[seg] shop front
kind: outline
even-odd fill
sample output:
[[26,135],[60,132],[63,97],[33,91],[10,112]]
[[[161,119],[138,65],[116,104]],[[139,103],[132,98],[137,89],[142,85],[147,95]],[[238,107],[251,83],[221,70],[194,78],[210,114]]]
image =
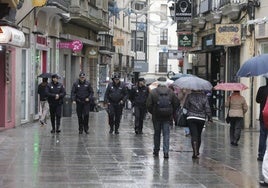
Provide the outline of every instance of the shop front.
[[0,26],[0,92],[0,104],[1,108],[0,113],[0,127],[5,128],[10,128],[15,127],[15,123],[16,119],[15,114],[16,109],[15,108],[16,101],[15,95],[16,97],[16,76],[15,72],[16,64],[20,62],[18,56],[21,50],[19,49],[25,44],[25,38],[24,33],[16,29],[9,26]]

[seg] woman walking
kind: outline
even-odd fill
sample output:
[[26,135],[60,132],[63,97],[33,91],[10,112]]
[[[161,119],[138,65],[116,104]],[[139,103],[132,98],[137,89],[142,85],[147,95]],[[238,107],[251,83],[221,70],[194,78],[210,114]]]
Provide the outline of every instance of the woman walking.
[[208,99],[206,95],[203,91],[199,91],[193,90],[192,91],[185,100],[184,107],[187,111],[187,123],[189,127],[191,136],[191,142],[193,151],[193,155],[192,158],[194,159],[198,158],[199,154],[199,150],[201,143],[201,137],[202,131],[206,120],[207,118],[209,122],[212,122],[211,108],[210,107]]
[[231,145],[236,146],[238,146],[238,142],[240,138],[241,132],[241,130],[244,124],[244,115],[247,111],[248,110],[248,106],[244,97],[240,95],[240,91],[234,91],[231,96],[230,95],[225,103],[225,107],[229,108],[230,126],[230,139]]

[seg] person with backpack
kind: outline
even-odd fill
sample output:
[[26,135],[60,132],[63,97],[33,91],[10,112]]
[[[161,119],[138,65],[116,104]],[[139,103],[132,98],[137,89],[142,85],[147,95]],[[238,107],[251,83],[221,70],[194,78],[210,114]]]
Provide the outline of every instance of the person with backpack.
[[196,90],[192,90],[190,94],[188,94],[187,98],[186,98],[184,103],[184,107],[187,111],[186,116],[187,114],[187,125],[189,126],[191,137],[191,143],[193,151],[192,159],[197,159],[199,156],[199,151],[201,143],[201,137],[202,131],[204,127],[206,119],[210,122],[212,122],[212,117],[211,110],[208,99],[204,91]]
[[115,72],[112,76],[112,82],[108,84],[104,97],[104,101],[107,105],[107,109],[109,121],[110,129],[109,133],[112,134],[115,130],[114,134],[119,134],[119,130],[122,113],[124,105],[128,98],[127,89],[125,85],[125,84],[120,81],[120,74]]
[[173,113],[179,105],[179,101],[177,97],[171,89],[166,86],[166,81],[168,80],[164,77],[160,77],[157,79],[158,83],[158,87],[152,90],[151,91],[146,102],[146,104],[148,111],[152,114],[152,118],[154,129],[154,144],[153,155],[158,158],[160,149],[161,131],[163,135],[163,148],[164,158],[169,158],[169,146],[170,132],[170,128],[173,116]]
[[129,99],[131,100],[132,104],[134,107],[135,124],[135,128],[134,129],[136,134],[142,134],[144,117],[145,117],[147,111],[146,106],[146,101],[149,94],[149,90],[147,86],[145,84],[145,79],[143,78],[139,78],[138,81],[137,86],[132,87],[131,91],[130,89]]

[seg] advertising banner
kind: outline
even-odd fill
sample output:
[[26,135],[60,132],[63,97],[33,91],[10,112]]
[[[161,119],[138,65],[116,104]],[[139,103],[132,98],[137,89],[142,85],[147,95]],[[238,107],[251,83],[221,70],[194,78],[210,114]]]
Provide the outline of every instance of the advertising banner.
[[191,0],[178,0],[176,4],[175,14],[176,18],[177,21],[182,22],[183,22],[187,20],[191,19],[192,15],[192,9]]
[[58,43],[58,47],[62,49],[64,48],[65,49],[71,49],[75,52],[81,51],[83,47],[83,43],[79,40],[73,40],[75,41],[67,42],[60,42]]

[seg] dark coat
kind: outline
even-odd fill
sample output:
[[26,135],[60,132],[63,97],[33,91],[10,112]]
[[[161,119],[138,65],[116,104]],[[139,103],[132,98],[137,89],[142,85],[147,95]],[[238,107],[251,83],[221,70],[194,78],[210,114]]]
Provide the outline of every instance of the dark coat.
[[268,94],[268,85],[264,86],[261,86],[258,90],[256,97],[256,102],[260,104],[260,109],[259,120],[262,121],[263,121],[263,117],[262,112],[265,105]]
[[196,118],[200,118],[204,119],[208,118],[208,120],[212,120],[211,108],[210,107],[208,99],[205,93],[201,91],[192,91],[192,93],[188,94],[184,104],[184,108],[187,109],[187,117]]
[[48,83],[44,82],[43,82],[39,84],[38,87],[38,93],[40,96],[40,101],[46,101],[48,97],[46,91],[46,90]]
[[104,97],[104,101],[105,103],[118,104],[120,103],[120,101],[126,102],[127,98],[128,100],[128,95],[126,86],[122,83],[120,82],[117,84],[114,83],[116,82],[111,82],[107,87]]
[[82,82],[78,79],[73,85],[72,87],[71,94],[72,101],[81,102],[85,102],[85,100],[87,97],[91,101],[94,95],[94,92],[92,87],[90,83],[87,81]]
[[148,97],[149,93],[149,88],[146,86],[138,87],[140,86],[134,86],[131,90],[129,96],[129,98],[133,104],[133,105],[138,106],[146,106],[146,101]]
[[[151,91],[147,99],[146,105],[148,110],[152,115],[153,119],[167,121],[171,120],[173,118],[173,114],[175,110],[179,107],[179,100],[172,90],[171,89],[166,87],[167,86],[159,86]],[[157,117],[155,111],[157,104],[158,99],[158,95],[162,93],[168,93],[168,94],[170,97],[173,110],[173,113],[170,114],[170,117],[162,118]]]
[[[66,93],[65,89],[62,83],[56,82],[58,83],[54,83],[53,80],[50,84],[49,82],[47,89],[46,87],[46,92],[48,97],[48,101],[50,105],[55,104],[63,104],[63,98],[65,97]],[[59,99],[57,101],[55,98],[57,94],[59,95]]]

